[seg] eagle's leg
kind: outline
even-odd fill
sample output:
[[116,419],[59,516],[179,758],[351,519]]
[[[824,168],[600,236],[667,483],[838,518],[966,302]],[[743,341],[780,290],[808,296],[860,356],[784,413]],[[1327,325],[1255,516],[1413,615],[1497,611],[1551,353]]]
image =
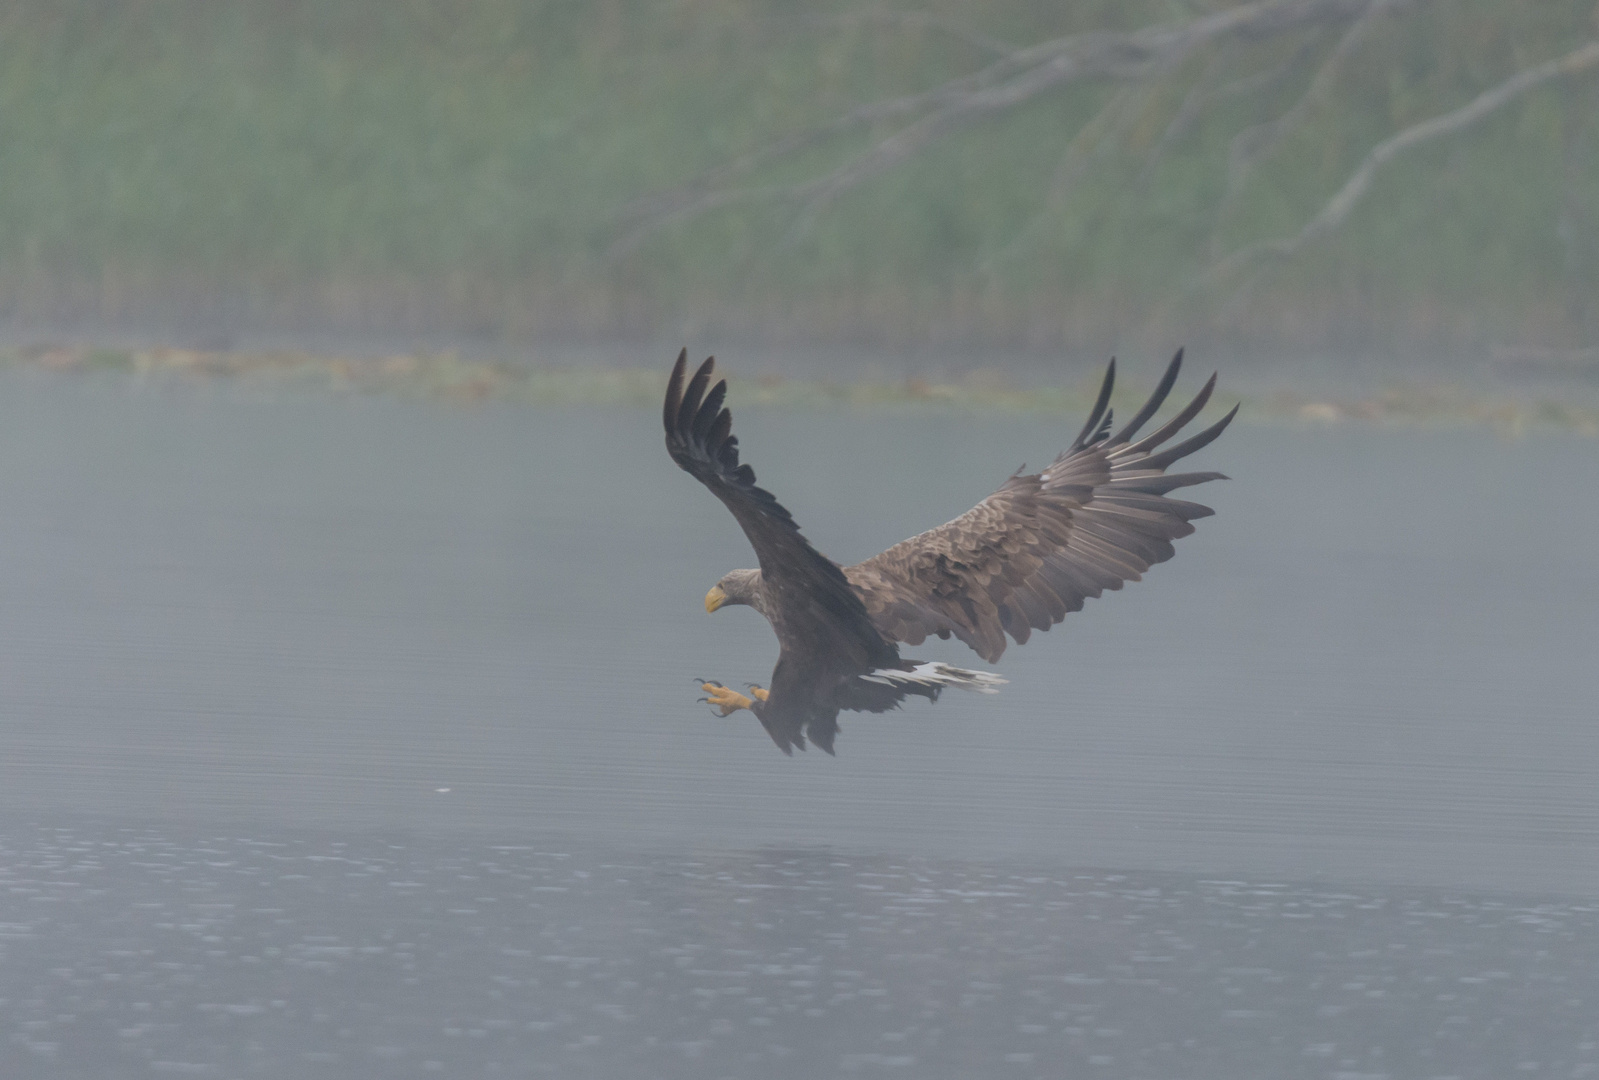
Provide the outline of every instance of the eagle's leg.
[[[743,709],[750,709],[753,703],[752,699],[718,683],[706,681],[700,687],[709,695],[704,699],[724,717]],[[755,692],[764,701],[767,695],[760,691]]]

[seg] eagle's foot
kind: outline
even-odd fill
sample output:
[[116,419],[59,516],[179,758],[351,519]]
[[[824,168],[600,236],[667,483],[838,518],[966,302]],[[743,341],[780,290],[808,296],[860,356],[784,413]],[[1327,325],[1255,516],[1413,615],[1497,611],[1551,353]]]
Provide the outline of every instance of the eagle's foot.
[[753,697],[763,702],[767,701],[769,697],[769,691],[766,689],[754,684],[749,684],[748,687]]
[[[709,695],[704,699],[724,717],[743,709],[750,709],[753,704],[752,699],[718,683],[707,681],[700,687]],[[761,700],[765,700],[765,693],[760,693]]]

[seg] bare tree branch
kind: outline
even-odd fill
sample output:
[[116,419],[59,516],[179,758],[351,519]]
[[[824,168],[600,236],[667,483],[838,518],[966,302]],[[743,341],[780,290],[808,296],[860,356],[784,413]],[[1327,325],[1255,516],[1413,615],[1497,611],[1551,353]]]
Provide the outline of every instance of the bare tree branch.
[[635,200],[622,210],[622,217],[643,219],[617,246],[631,247],[630,238],[638,233],[652,231],[657,225],[747,197],[752,190],[770,196],[786,190],[775,188],[749,189],[725,200],[715,189],[742,174],[853,129],[927,109],[941,107],[1011,76],[1051,55],[1072,38],[1063,38],[1008,52],[1004,57],[972,74],[946,82],[928,91],[866,103],[810,130],[796,133],[754,150],[701,175],[680,188]]
[[1599,65],[1599,39],[1558,58],[1522,71],[1459,109],[1406,128],[1374,147],[1343,186],[1321,210],[1292,237],[1253,243],[1214,264],[1205,276],[1207,280],[1226,280],[1261,259],[1288,259],[1303,246],[1338,229],[1368,190],[1377,172],[1393,158],[1421,144],[1475,124],[1528,91],[1552,79],[1575,74]]
[[1366,10],[1352,23],[1321,65],[1303,95],[1285,112],[1273,120],[1245,129],[1234,137],[1229,146],[1227,185],[1216,214],[1217,222],[1221,221],[1241,191],[1255,165],[1273,151],[1279,143],[1307,119],[1315,109],[1330,97],[1344,63],[1369,34],[1379,18],[1406,4],[1410,0],[1370,0]]
[[[1013,51],[976,73],[949,81],[927,92],[863,105],[807,133],[795,135],[748,154],[678,190],[636,203],[629,209],[636,222],[612,248],[613,255],[625,252],[661,226],[737,200],[774,197],[801,203],[800,229],[836,197],[912,156],[954,130],[1019,105],[1059,86],[1092,79],[1139,80],[1171,67],[1200,46],[1227,37],[1256,40],[1320,24],[1341,22],[1360,17],[1374,0],[1260,0],[1174,24],[1164,24],[1127,33],[1097,32],[1069,35]],[[820,178],[786,186],[725,190],[725,184],[737,175],[857,126],[918,112],[922,114]]]
[[638,199],[624,207],[620,216],[640,220],[613,248],[613,253],[633,247],[642,235],[673,220],[695,215],[729,202],[793,192],[794,187],[764,187],[729,191],[717,190],[738,176],[853,129],[927,109],[934,108],[1010,76],[1038,59],[1038,54],[1064,38],[1009,52],[1000,60],[972,74],[941,84],[929,91],[866,103],[808,131],[795,133],[740,156],[701,175],[680,188]]
[[1127,34],[1083,34],[1022,50],[1041,59],[1006,81],[996,82],[955,96],[926,116],[901,129],[825,177],[795,187],[793,195],[806,203],[806,213],[812,215],[844,191],[904,160],[950,130],[998,111],[1009,109],[1063,83],[1093,78],[1140,79],[1179,60],[1198,46],[1225,35],[1255,36],[1278,33],[1331,18],[1347,18],[1364,10],[1372,0],[1268,0],[1204,16],[1182,25],[1154,27]]

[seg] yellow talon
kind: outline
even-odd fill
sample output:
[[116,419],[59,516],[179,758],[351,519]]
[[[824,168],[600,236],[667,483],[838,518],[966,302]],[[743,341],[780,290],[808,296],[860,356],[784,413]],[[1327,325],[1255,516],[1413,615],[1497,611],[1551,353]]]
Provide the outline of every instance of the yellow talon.
[[[701,687],[708,695],[706,700],[725,717],[741,709],[749,709],[753,703],[751,699],[727,687],[706,681]],[[766,694],[757,692],[763,701]]]
[[756,686],[752,686],[751,689],[753,696],[763,702],[767,701],[769,697],[769,691],[763,688]]

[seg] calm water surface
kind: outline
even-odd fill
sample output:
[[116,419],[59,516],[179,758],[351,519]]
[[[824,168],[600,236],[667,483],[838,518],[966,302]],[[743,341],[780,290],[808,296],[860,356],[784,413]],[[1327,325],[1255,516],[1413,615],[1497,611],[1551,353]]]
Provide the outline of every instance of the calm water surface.
[[[780,755],[751,718],[706,716],[690,677],[765,682],[776,646],[752,611],[702,612],[703,591],[750,553],[726,511],[667,461],[648,410],[467,409],[390,400],[267,398],[231,387],[144,386],[28,373],[0,383],[0,1075],[13,1076],[675,1076],[1576,1077],[1599,1073],[1599,561],[1599,444],[1555,435],[1505,443],[1483,433],[1240,427],[1200,456],[1236,479],[1201,489],[1218,511],[1167,565],[1002,658],[1006,693],[846,721],[838,758]],[[737,417],[747,456],[824,551],[850,562],[966,509],[1022,461],[1043,464],[1076,430],[1069,419],[917,411],[744,412]],[[936,640],[915,654],[969,664],[970,654]]]

